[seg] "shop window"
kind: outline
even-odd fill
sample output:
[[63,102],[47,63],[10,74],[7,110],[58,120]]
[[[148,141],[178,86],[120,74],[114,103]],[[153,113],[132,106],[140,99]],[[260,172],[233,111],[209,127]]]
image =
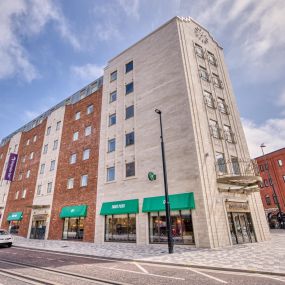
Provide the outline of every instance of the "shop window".
[[110,93],[109,97],[110,95],[109,99],[109,103],[111,103],[115,101],[116,101],[117,97],[117,91],[113,91],[112,93]]
[[134,105],[132,105],[126,108],[126,112],[125,119],[128,119],[134,116]]
[[126,163],[126,177],[130,177],[135,176],[135,162],[129,162],[131,163]]
[[115,71],[111,73],[110,76],[110,82],[111,82],[117,79],[117,71]]
[[132,133],[127,133],[126,136],[126,146],[133,145],[135,142],[134,132],[130,132]]
[[13,234],[17,235],[19,231],[20,223],[20,221],[10,221],[9,226],[9,231],[12,235]]
[[87,115],[91,114],[94,110],[94,106],[93,105],[89,105],[87,108]]
[[107,179],[108,183],[110,181],[114,181],[115,179],[115,167],[111,167],[107,168]]
[[136,215],[134,214],[125,214],[123,215],[113,215],[105,216],[105,241],[120,242],[135,242],[136,240]]
[[116,139],[114,138],[109,140],[108,141],[108,152],[112,152],[115,151],[116,145]]
[[79,111],[75,113],[75,120],[79,120],[80,119],[80,115],[81,115],[80,111]]
[[[180,211],[171,211],[171,229],[173,240],[175,244],[194,244],[194,238],[191,210],[182,210]],[[167,243],[168,239],[167,238],[167,233],[166,216],[165,212],[153,212],[149,214],[149,231],[150,243]]]
[[64,221],[64,226],[62,238],[64,240],[82,240],[84,235],[84,218],[65,218]]
[[128,84],[126,84],[125,89],[125,95],[129,95],[128,94],[133,92],[134,90],[134,83],[132,82]]
[[133,70],[133,61],[128,62],[125,66],[125,73],[127,73]]
[[116,123],[116,114],[115,113],[109,116],[109,126],[115,125]]

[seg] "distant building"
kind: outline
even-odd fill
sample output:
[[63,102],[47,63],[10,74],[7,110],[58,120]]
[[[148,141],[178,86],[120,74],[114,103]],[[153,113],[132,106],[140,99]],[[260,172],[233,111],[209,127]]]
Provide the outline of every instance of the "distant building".
[[[260,184],[260,193],[265,211],[268,222],[270,227],[273,228],[278,226],[278,217],[279,219],[278,212],[277,202],[278,200],[282,213],[285,213],[285,148],[280,149],[256,158],[262,180],[263,180]],[[273,184],[275,190],[276,196],[275,196],[273,191],[272,184]],[[268,171],[269,171],[271,179],[269,178]]]

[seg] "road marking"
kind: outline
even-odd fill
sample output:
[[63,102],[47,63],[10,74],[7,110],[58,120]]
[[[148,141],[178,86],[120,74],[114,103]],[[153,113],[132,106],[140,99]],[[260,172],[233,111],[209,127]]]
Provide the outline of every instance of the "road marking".
[[133,262],[133,264],[134,264],[143,272],[147,274],[149,274],[149,272],[139,264],[137,262]]
[[217,278],[213,276],[207,274],[194,269],[190,268],[187,267],[186,269],[201,275],[217,281],[221,283],[227,284],[228,282],[225,281],[219,278]]

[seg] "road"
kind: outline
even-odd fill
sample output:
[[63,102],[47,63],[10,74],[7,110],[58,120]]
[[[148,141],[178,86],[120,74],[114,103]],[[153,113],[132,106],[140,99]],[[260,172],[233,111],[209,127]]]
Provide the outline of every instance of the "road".
[[34,249],[20,248],[13,247],[11,248],[0,248],[0,285],[20,285],[25,284],[66,285],[112,284],[125,285],[129,284],[142,285],[150,284],[157,285],[166,285],[170,284],[181,285],[219,285],[223,284],[236,285],[248,284],[249,285],[285,285],[285,277],[237,272],[222,271],[184,267],[153,264],[120,260],[114,260],[103,258],[81,256],[65,253],[48,252]]

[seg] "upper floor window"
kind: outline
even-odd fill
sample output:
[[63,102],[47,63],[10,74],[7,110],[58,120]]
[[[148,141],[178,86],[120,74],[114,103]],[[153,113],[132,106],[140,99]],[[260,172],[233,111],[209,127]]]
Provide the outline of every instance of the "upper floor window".
[[91,114],[94,110],[94,108],[93,103],[91,106],[90,104],[87,108],[87,115]]
[[126,163],[126,177],[130,177],[135,176],[135,162],[129,162],[131,163]]
[[25,188],[22,192],[22,199],[26,198],[26,194],[27,192]]
[[40,169],[40,174],[44,174],[45,166],[45,164],[41,164]]
[[215,57],[213,53],[212,55],[212,53],[208,51],[207,53],[208,55],[208,59],[209,63],[215,66],[217,65],[217,62]]
[[81,90],[80,93],[80,100],[86,97],[86,90],[84,89],[85,90]]
[[19,191],[16,191],[15,196],[16,201],[19,197]]
[[48,144],[46,144],[45,146],[44,144],[43,154],[46,154],[48,150]]
[[283,164],[282,160],[280,158],[278,161],[278,165],[281,167]]
[[116,114],[115,113],[111,115],[109,115],[109,126],[115,125],[116,123]]
[[267,179],[264,179],[264,184],[267,188],[269,185],[269,183]]
[[196,55],[202,58],[204,58],[204,53],[203,49],[200,45],[196,44],[195,45],[195,51]]
[[132,82],[127,84],[126,83],[125,89],[125,93],[126,95],[133,92],[134,90],[134,83]]
[[75,120],[79,120],[80,119],[80,115],[81,115],[80,111],[79,111],[75,113]]
[[218,126],[218,122],[214,120],[209,119],[211,120],[209,120],[210,131],[211,135],[215,138],[221,139],[219,138],[221,138],[221,134],[220,130]]
[[67,181],[67,189],[73,189],[74,185],[74,178],[69,178]]
[[213,80],[213,84],[218,87],[220,88],[224,87],[223,86],[222,82],[217,74],[213,73],[212,76]]
[[269,196],[267,195],[265,198],[266,203],[267,205],[271,205],[271,200]]
[[83,152],[83,160],[85,160],[89,159],[90,155],[90,149],[85,149]]
[[54,150],[56,150],[58,146],[58,140],[54,140],[53,149]]
[[86,174],[87,175],[82,175],[81,177],[81,181],[80,186],[82,187],[86,187],[88,184],[88,175]]
[[116,142],[115,138],[108,140],[108,152],[111,152],[115,151]]
[[217,99],[217,106],[219,111],[225,114],[228,114],[228,109],[224,99],[219,97]]
[[78,154],[74,153],[70,156],[69,163],[72,164],[76,163],[77,155]]
[[37,136],[36,134],[33,138],[33,142],[36,142],[37,140]]
[[115,179],[115,167],[111,167],[107,168],[107,179],[108,183],[110,181],[114,181]]
[[132,70],[133,70],[133,61],[128,62],[125,66],[125,73],[127,73]]
[[52,191],[52,182],[49,182],[47,185],[47,193],[51,193]]
[[[27,147],[30,143],[30,139],[29,138],[26,142]],[[10,150],[9,148],[9,154],[10,152],[11,148]]]
[[117,71],[115,71],[111,73],[110,76],[110,82],[111,82],[117,79]]
[[227,142],[234,143],[234,135],[230,126],[226,125],[224,125],[224,131],[225,139]]
[[30,170],[28,170],[26,174],[26,178],[29,178],[30,176]]
[[276,195],[272,194],[274,195],[272,195],[274,203],[277,205],[278,204],[278,200]]
[[285,183],[285,175],[283,175],[283,180]]
[[56,130],[59,130],[61,125],[61,121],[58,121],[56,125]]
[[3,157],[3,153],[0,154],[0,159],[4,158]]
[[[25,154],[22,158],[22,163],[25,163],[26,159],[26,155]],[[6,164],[5,167],[6,169]]]
[[264,166],[263,165],[259,165],[259,168],[262,173],[264,170]]
[[91,134],[92,128],[91,126],[87,126],[85,129],[85,136],[89,136]]
[[117,91],[114,91],[110,93],[109,102],[110,103],[114,102],[115,100],[116,102],[117,96]]
[[201,66],[199,66],[199,72],[201,79],[208,81],[209,81],[209,75],[205,67]]
[[41,193],[42,185],[38,185],[37,190],[37,195],[41,195]]
[[127,133],[126,136],[126,146],[133,145],[135,143],[135,139],[134,132],[130,132],[132,133]]
[[222,174],[227,173],[227,169],[225,159],[224,154],[219,152],[216,152],[216,156],[217,170]]
[[128,119],[134,116],[134,105],[132,105],[126,108],[126,115],[125,119]]
[[31,152],[29,158],[31,161],[34,157],[34,152]]
[[240,170],[239,162],[237,157],[233,157],[232,155],[231,159],[233,174],[238,175],[240,175],[241,171]]
[[48,136],[50,134],[51,130],[51,126],[50,125],[47,129],[46,135]]
[[53,171],[55,168],[55,160],[52,160],[50,166],[50,171]]
[[73,141],[77,141],[79,136],[79,132],[77,131],[78,132],[74,132],[73,135]]
[[18,147],[18,145],[17,143],[14,147],[14,152],[16,152]]
[[204,98],[205,104],[209,107],[213,108],[215,107],[214,103],[214,99],[212,93],[208,92],[209,91],[204,90]]

